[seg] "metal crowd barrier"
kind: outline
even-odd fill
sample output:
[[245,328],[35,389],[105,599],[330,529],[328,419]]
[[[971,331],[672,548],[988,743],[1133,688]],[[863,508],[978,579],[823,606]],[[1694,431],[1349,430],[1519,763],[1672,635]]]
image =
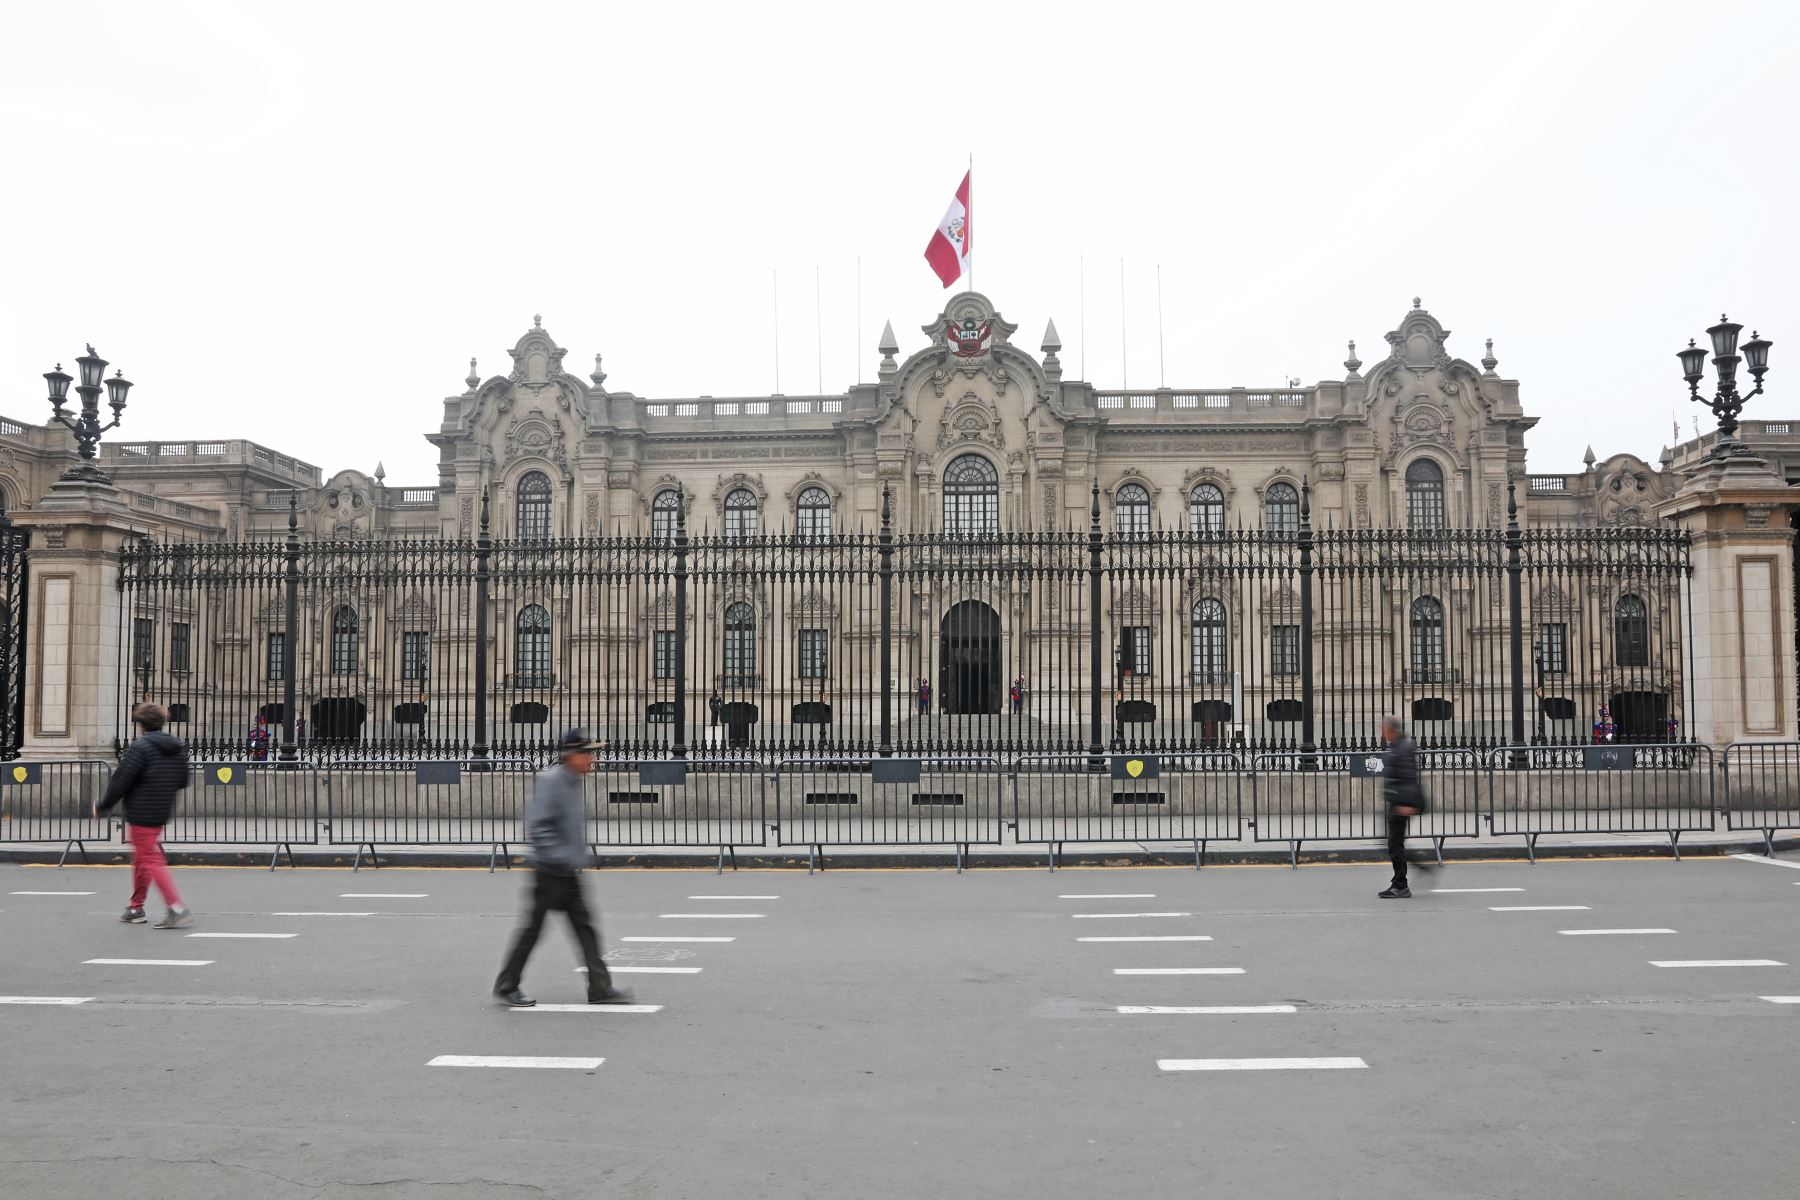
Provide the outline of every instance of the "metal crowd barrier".
[[98,759],[0,763],[0,843],[64,843],[59,866],[64,864],[71,849],[77,850],[86,862],[85,842],[106,843],[112,839],[112,819],[92,817],[92,808],[101,798],[111,774],[111,765]]
[[1554,746],[1501,747],[1488,752],[1490,828],[1496,834],[1519,834],[1527,838],[1528,857],[1535,862],[1535,841],[1543,833],[1666,833],[1678,860],[1680,833],[1715,829],[1713,750],[1698,744]]
[[334,764],[327,775],[327,827],[330,845],[356,845],[353,870],[359,869],[365,847],[373,863],[379,867],[376,845],[490,845],[490,872],[504,854],[510,863],[509,845],[522,840],[521,820],[537,765],[525,759],[458,760],[411,760]]
[[597,762],[588,779],[590,843],[594,846],[705,846],[718,848],[721,872],[728,855],[735,865],[735,848],[767,845],[766,801],[767,767],[762,761],[745,759],[637,761],[633,762]]
[[1728,830],[1757,830],[1763,834],[1766,854],[1774,855],[1774,834],[1779,829],[1800,828],[1800,743],[1734,743],[1725,747],[1723,759],[1724,807]]
[[[1257,754],[1251,764],[1251,828],[1255,842],[1289,842],[1292,864],[1297,866],[1301,843],[1322,841],[1383,840],[1387,837],[1387,807],[1383,796],[1385,752],[1319,751],[1309,757],[1293,752]],[[1408,834],[1432,839],[1441,862],[1444,840],[1453,837],[1477,837],[1480,829],[1483,764],[1478,750],[1452,748],[1417,751],[1422,786],[1428,801],[1424,812],[1412,819]]]
[[970,845],[998,845],[1003,839],[1005,776],[999,759],[979,756],[918,758],[818,757],[784,759],[775,766],[777,844],[808,846],[810,873],[827,845],[955,845],[959,872]]
[[1215,840],[1234,840],[1240,836],[1243,758],[1231,752],[1182,753],[1033,755],[1017,759],[1014,772],[1013,829],[1017,843],[1046,843],[1051,870],[1066,843],[1145,842],[1187,842],[1193,844],[1196,869],[1202,865],[1206,843]]
[[310,763],[250,762],[200,762],[191,764],[189,786],[177,799],[173,815],[164,827],[163,844],[272,845],[271,870],[285,849],[292,865],[292,845],[315,845],[318,841],[318,773]]

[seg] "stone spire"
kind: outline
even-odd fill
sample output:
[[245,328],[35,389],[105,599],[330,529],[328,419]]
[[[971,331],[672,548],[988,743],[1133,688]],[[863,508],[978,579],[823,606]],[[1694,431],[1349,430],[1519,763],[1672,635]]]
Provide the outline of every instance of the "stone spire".
[[1484,369],[1484,376],[1492,377],[1496,375],[1495,369],[1498,361],[1493,353],[1493,339],[1489,338],[1486,342],[1486,353],[1481,362]]
[[1586,448],[1583,461],[1587,470],[1591,472],[1596,461],[1596,457],[1590,443]]
[[1063,347],[1053,319],[1048,321],[1041,348],[1045,356],[1043,364],[1047,378],[1054,380],[1061,378],[1061,368],[1058,352]]
[[467,388],[467,394],[474,394],[479,385],[480,381],[477,369],[477,361],[474,356],[469,361],[470,372],[465,381]]
[[895,357],[899,348],[890,320],[885,323],[878,349],[882,356],[880,367],[880,377],[884,382],[892,379],[897,373],[897,364]]
[[596,388],[602,387],[607,376],[602,367],[602,357],[601,353],[595,353],[595,370],[589,375]]
[[1348,345],[1348,356],[1343,365],[1347,371],[1346,382],[1359,380],[1363,377],[1359,373],[1362,362],[1357,355],[1354,340],[1349,340]]
[[378,485],[384,484],[386,478],[384,465],[379,459],[376,468],[373,477]]

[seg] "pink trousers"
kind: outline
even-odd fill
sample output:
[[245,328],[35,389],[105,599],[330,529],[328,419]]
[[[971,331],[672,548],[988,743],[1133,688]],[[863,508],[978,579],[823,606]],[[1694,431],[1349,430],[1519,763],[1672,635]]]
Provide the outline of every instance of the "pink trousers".
[[142,908],[146,901],[153,882],[170,909],[181,907],[181,900],[177,890],[161,844],[163,829],[158,826],[127,825],[127,832],[133,851],[133,888],[130,900],[130,907]]

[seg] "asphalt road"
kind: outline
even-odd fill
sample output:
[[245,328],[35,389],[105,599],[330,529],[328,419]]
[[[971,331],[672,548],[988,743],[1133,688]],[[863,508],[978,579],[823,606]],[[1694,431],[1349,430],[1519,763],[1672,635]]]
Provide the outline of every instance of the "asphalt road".
[[[25,1200],[95,1197],[909,1197],[957,1194],[1046,1197],[1788,1197],[1800,1191],[1791,1154],[1800,1136],[1800,1005],[1760,997],[1800,997],[1800,870],[1738,859],[1467,864],[1416,882],[1412,902],[1377,900],[1386,872],[1378,866],[1035,871],[603,872],[587,876],[613,965],[701,970],[619,975],[656,1012],[503,1010],[488,995],[527,877],[462,870],[179,870],[197,924],[178,933],[116,923],[129,880],[123,869],[0,866],[0,995],[86,999],[80,1004],[0,1004],[0,1194]],[[580,1003],[584,989],[571,942],[554,916],[524,984],[542,1003]],[[604,1059],[599,1067],[433,1067],[441,1055]],[[1282,1069],[1163,1070],[1172,1061],[1330,1060]],[[1119,1007],[1285,1008],[1267,1012],[1121,1013]],[[1781,966],[1654,967],[1654,961],[1776,960]],[[208,960],[205,966],[88,964],[94,958]],[[287,938],[202,938],[185,933],[287,933]],[[1211,938],[1203,941],[1078,941],[1098,937]],[[1243,973],[1116,974],[1195,967]],[[1574,929],[1675,931],[1566,935]]]

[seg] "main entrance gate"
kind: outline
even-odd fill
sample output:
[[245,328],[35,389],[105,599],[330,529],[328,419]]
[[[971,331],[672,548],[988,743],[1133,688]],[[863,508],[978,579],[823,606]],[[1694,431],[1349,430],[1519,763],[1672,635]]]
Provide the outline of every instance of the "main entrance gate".
[[945,616],[941,625],[939,662],[944,708],[949,714],[998,714],[1001,710],[1001,639],[999,618],[992,608],[980,601],[968,600],[954,605]]

